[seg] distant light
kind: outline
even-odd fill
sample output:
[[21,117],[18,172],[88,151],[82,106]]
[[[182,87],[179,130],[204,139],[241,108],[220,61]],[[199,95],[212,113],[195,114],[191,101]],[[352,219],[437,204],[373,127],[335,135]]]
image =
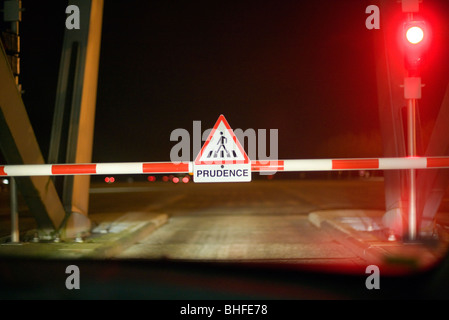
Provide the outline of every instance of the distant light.
[[184,183],[188,183],[190,180],[188,176],[186,176],[182,178],[182,182]]
[[104,181],[107,183],[113,183],[115,182],[115,178],[113,177],[105,177]]
[[178,183],[179,182],[179,178],[177,177],[175,177],[171,180],[175,183]]
[[150,182],[152,182],[156,181],[156,177],[154,176],[148,176],[147,180]]
[[169,177],[167,176],[163,176],[162,179],[165,183],[166,182],[169,180]]
[[9,180],[5,178],[5,179],[2,180],[2,183],[6,185],[10,184],[9,183]]
[[424,38],[424,33],[423,29],[417,26],[413,26],[406,31],[406,37],[409,42],[413,44],[417,44],[421,42]]

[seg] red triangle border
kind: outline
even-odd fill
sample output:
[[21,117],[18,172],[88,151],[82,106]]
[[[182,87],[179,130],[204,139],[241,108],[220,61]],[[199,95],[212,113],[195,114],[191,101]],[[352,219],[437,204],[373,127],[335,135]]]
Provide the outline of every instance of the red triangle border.
[[[215,124],[204,144],[202,148],[198,154],[194,162],[195,165],[211,165],[232,164],[249,164],[250,160],[248,156],[237,138],[223,114],[221,114]],[[229,160],[207,161],[200,161],[201,156],[211,140],[215,133],[218,127],[221,122],[223,122],[226,128],[240,151],[244,157],[244,160]]]

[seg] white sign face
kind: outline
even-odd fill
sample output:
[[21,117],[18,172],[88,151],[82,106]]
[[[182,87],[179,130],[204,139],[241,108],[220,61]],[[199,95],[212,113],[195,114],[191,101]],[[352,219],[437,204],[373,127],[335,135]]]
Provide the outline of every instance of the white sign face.
[[251,181],[251,164],[236,164],[232,165],[194,165],[194,182],[247,182]]
[[246,153],[237,139],[224,116],[222,114],[217,121],[196,159],[194,163],[193,178],[194,182],[247,182],[251,181],[251,163]]

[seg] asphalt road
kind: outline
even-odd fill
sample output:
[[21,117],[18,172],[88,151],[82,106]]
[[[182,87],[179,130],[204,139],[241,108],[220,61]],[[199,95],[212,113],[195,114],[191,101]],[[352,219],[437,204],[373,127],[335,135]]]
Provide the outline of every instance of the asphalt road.
[[[112,259],[77,259],[73,260],[59,259],[25,259],[1,261],[0,265],[2,289],[0,297],[11,299],[17,298],[120,299],[239,299],[243,298],[282,299],[365,298],[404,297],[423,298],[448,296],[447,258],[441,263],[441,267],[432,273],[420,273],[400,277],[382,276],[380,290],[368,290],[365,283],[367,276],[364,271],[368,263],[363,257],[331,234],[311,224],[309,214],[314,211],[327,210],[342,212],[351,209],[368,209],[383,210],[384,202],[383,182],[379,180],[288,180],[254,181],[250,183],[222,184],[131,183],[118,181],[112,184],[93,184],[90,190],[90,218],[95,222],[99,216],[120,216],[131,213],[167,214],[170,220]],[[65,286],[67,275],[64,271],[68,264],[76,264],[81,271],[81,290],[68,290]],[[336,264],[355,266],[340,274],[335,268]],[[31,218],[22,202],[20,216]],[[2,201],[2,218],[7,219],[7,205]],[[94,245],[72,243],[71,247]],[[4,191],[1,199],[8,199]],[[324,269],[316,268],[320,264]]]
[[247,183],[222,183],[218,184],[210,183],[198,184],[190,183],[186,184],[166,182],[145,183],[141,182],[135,183],[91,184],[89,214],[103,213],[112,211],[155,210],[163,208],[164,212],[172,216],[195,215],[203,214],[210,215],[224,214],[283,215],[305,215],[313,211],[331,209],[384,209],[384,192],[382,180],[369,180],[344,179],[340,180],[257,180]]
[[97,213],[116,211],[131,211],[164,213],[169,215],[169,221],[146,238],[127,249],[117,258],[159,259],[163,258],[185,260],[216,261],[272,261],[281,262],[325,264],[338,262],[351,265],[366,264],[360,257],[325,232],[313,226],[308,219],[308,214],[313,211],[332,209],[384,209],[383,182],[368,180],[276,180],[268,181],[264,180],[247,183],[219,184],[210,184],[136,183],[130,184],[124,183],[96,185],[92,187],[90,204],[92,217]]

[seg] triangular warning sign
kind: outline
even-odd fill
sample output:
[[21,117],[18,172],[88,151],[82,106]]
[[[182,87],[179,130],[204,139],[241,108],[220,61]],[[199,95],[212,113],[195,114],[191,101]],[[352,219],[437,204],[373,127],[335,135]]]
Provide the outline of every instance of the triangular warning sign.
[[230,164],[249,164],[250,161],[247,155],[224,116],[225,115],[220,115],[212,130],[198,155],[197,156],[194,163],[196,165]]

